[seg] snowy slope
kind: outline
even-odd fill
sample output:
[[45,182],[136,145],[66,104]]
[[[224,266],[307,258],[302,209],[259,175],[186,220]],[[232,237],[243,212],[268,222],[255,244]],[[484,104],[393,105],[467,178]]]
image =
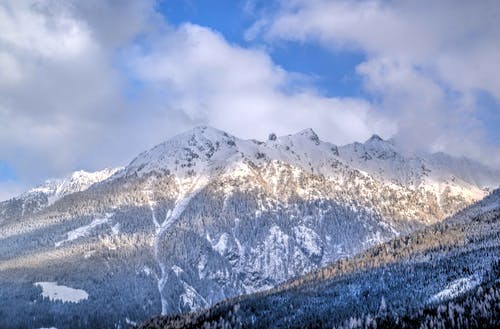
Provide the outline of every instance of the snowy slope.
[[[210,127],[203,126],[179,135],[141,154],[111,180],[146,180],[147,202],[155,228],[154,241],[154,254],[160,268],[158,287],[162,303],[162,313],[187,310],[193,305],[205,304],[238,292],[253,292],[268,288],[293,276],[303,274],[336,259],[355,254],[373,245],[410,231],[416,226],[437,222],[485,196],[487,187],[472,180],[466,169],[482,171],[489,183],[499,182],[500,174],[472,162],[462,166],[457,159],[449,157],[450,168],[446,167],[445,160],[433,155],[407,155],[397,149],[392,142],[374,136],[363,144],[355,143],[340,148],[330,143],[321,141],[312,129],[285,136],[270,135],[267,141],[244,140]],[[211,250],[202,256],[189,250],[194,246],[180,241],[190,238],[182,232],[188,227],[189,233],[203,238]],[[172,273],[172,268],[181,269],[185,274],[182,280]],[[183,302],[186,295],[203,297],[197,301]],[[208,288],[201,283],[208,277],[216,284]],[[172,286],[178,286],[180,297],[172,298]],[[166,251],[173,247],[183,257],[173,256]],[[218,269],[211,274],[206,260]],[[253,228],[253,236],[247,231]],[[174,235],[177,242],[170,241]]]

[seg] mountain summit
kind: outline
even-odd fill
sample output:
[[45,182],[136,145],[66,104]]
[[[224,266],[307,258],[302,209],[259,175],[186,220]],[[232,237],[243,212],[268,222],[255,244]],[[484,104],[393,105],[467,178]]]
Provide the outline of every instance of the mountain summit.
[[368,143],[378,142],[382,142],[385,140],[383,139],[379,136],[380,135],[374,134],[365,142],[365,144]]

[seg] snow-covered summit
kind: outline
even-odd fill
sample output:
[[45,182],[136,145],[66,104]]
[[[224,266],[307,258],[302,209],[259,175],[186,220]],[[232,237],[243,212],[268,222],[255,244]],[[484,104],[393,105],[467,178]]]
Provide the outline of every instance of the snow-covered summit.
[[335,145],[321,141],[316,133],[311,129],[306,129],[294,134],[279,136],[271,133],[266,141],[248,140],[241,139],[214,128],[204,126],[200,126],[189,131],[175,136],[169,140],[156,146],[149,150],[142,153],[129,164],[124,171],[123,175],[142,175],[150,172],[174,174],[182,177],[191,176],[202,173],[206,174],[227,167],[229,164],[246,160],[259,165],[268,161],[276,161],[320,173],[326,162],[331,163],[338,155],[338,149]]
[[[363,198],[368,201],[386,189],[397,189],[399,194],[416,193],[435,196],[436,203],[442,207],[451,209],[447,202],[451,200],[464,200],[468,203],[479,200],[487,194],[487,189],[498,187],[500,183],[500,172],[465,158],[456,158],[443,153],[414,153],[402,151],[393,140],[385,140],[376,134],[363,143],[357,142],[339,147],[331,143],[322,141],[312,129],[305,129],[293,134],[281,136],[271,133],[265,141],[245,140],[208,126],[201,126],[178,135],[140,154],[124,169],[107,169],[93,173],[78,171],[62,179],[52,179],[16,198],[0,203],[0,218],[13,219],[36,212],[68,194],[85,190],[94,184],[112,177],[107,181],[114,181],[119,178],[138,177],[152,174],[158,177],[172,175],[188,191],[202,180],[208,182],[220,176],[243,179],[249,187],[256,185],[258,180],[274,180],[276,175],[294,170],[295,174],[321,175],[334,185],[336,190],[346,190],[354,187],[342,185],[351,182],[362,187]],[[264,176],[255,176],[254,168],[272,168]]]
[[391,140],[383,140],[379,135],[374,135],[363,143],[355,142],[341,147],[342,153],[345,154],[345,157],[350,156],[350,157],[359,158],[365,161],[370,160],[395,160],[400,156],[393,141]]
[[182,176],[190,176],[224,168],[229,164],[245,159],[256,164],[274,160],[327,176],[337,176],[339,164],[365,172],[379,180],[387,181],[401,185],[417,187],[427,184],[433,185],[446,182],[456,182],[458,185],[480,189],[497,187],[500,182],[500,171],[492,169],[469,159],[453,157],[445,154],[413,153],[401,149],[391,140],[386,140],[375,134],[363,143],[356,142],[339,147],[333,144],[321,140],[312,129],[305,129],[294,134],[281,136],[271,133],[266,141],[246,140],[238,138],[220,130],[206,126],[200,126],[181,134],[142,153],[128,165],[123,174],[128,175],[141,175],[148,172],[167,173]]
[[311,127],[307,129],[305,129],[291,136],[295,138],[295,139],[300,138],[305,138],[311,141],[316,145],[318,145],[320,144],[320,140],[318,136]]
[[392,139],[388,140],[385,140],[378,135],[374,134],[367,140],[366,140],[364,144],[365,148],[374,152],[384,152],[395,153],[396,151],[396,147],[394,142]]
[[142,153],[131,162],[126,168],[124,174],[127,175],[140,175],[151,172],[164,173],[175,173],[180,176],[191,175],[195,172],[200,172],[213,165],[223,164],[229,158],[238,152],[236,146],[236,142],[241,140],[224,132],[217,129],[205,126],[200,126],[189,131],[175,136],[169,140],[156,146],[149,150]]
[[420,178],[422,170],[421,165],[416,157],[408,156],[404,156],[396,147],[393,142],[384,140],[375,134],[364,143],[357,142],[345,145],[339,148],[340,157],[347,163],[352,166],[377,177],[377,178],[389,180],[399,184],[410,185],[419,185],[421,182]]

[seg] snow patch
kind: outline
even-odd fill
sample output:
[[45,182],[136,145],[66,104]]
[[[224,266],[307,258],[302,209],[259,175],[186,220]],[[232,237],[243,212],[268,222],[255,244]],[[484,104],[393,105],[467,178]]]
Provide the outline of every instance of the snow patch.
[[77,303],[83,300],[88,299],[89,294],[85,291],[80,289],[76,289],[62,285],[58,285],[57,282],[35,282],[34,285],[42,287],[42,296],[48,298],[52,301],[57,301]]
[[219,254],[223,256],[228,249],[228,246],[229,236],[227,233],[223,233],[220,237],[218,242],[213,246],[214,250],[216,250]]
[[205,299],[190,285],[183,281],[182,282],[184,290],[184,291],[185,292],[180,295],[180,299],[183,305],[187,306],[192,310],[201,308],[205,307],[209,305]]
[[125,320],[128,325],[136,326],[137,324],[137,322],[131,320],[127,317],[126,316]]
[[445,286],[443,290],[436,294],[432,296],[428,301],[432,303],[434,302],[438,302],[450,299],[457,297],[462,294],[463,294],[479,285],[481,281],[480,277],[476,275],[470,275],[472,276],[457,279]]
[[65,243],[78,239],[78,238],[86,236],[90,234],[91,230],[98,226],[102,225],[108,222],[108,221],[112,215],[113,214],[107,213],[106,214],[103,218],[97,218],[93,220],[90,224],[83,226],[71,231],[67,232],[67,238],[63,240],[59,241],[55,243],[55,247],[58,247]]
[[148,276],[150,276],[152,272],[150,268],[148,266],[144,266],[143,268],[143,272]]
[[88,251],[90,252],[85,252],[84,254],[84,258],[87,259],[91,257],[91,256],[95,254],[95,251]]
[[198,275],[200,279],[204,279],[206,276],[205,270],[208,263],[207,257],[206,256],[202,254],[200,257],[200,259],[197,265],[198,273]]

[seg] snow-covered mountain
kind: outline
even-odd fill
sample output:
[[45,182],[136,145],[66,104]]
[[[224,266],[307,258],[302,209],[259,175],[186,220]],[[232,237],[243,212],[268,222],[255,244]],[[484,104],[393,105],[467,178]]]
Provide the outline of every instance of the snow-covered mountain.
[[[489,188],[500,183],[500,172],[470,161],[437,154],[407,154],[388,141],[375,136],[364,143],[356,143],[340,147],[323,141],[310,129],[282,137],[271,134],[266,141],[244,140],[210,127],[198,127],[138,155],[129,165],[97,184],[50,202],[42,209],[0,224],[0,288],[10,291],[1,303],[17,303],[16,314],[44,313],[54,302],[43,300],[36,282],[51,282],[85,291],[89,297],[76,305],[62,304],[57,307],[66,317],[49,318],[50,314],[37,320],[37,326],[67,326],[73,314],[90,314],[103,327],[144,319],[160,312],[167,314],[208,306],[224,298],[265,289],[344,257],[355,255],[372,246],[420,227],[440,221],[484,197]],[[21,316],[15,325],[25,326],[28,320]],[[18,304],[24,298],[37,303]],[[70,326],[85,327],[84,323]]]
[[0,203],[0,222],[7,220],[12,220],[29,215],[41,210],[66,195],[85,190],[92,185],[106,179],[122,168],[114,168],[112,169],[106,169],[95,172],[77,171],[61,179],[49,179],[42,184],[28,191],[17,197],[1,202]]
[[[254,177],[245,181],[249,189],[260,178],[277,187],[284,186],[277,181],[281,174],[287,171],[324,178],[329,186],[342,193],[353,192],[352,188],[357,185],[360,189],[349,195],[349,200],[356,200],[369,207],[377,207],[378,212],[394,219],[414,219],[420,222],[438,221],[471,203],[484,197],[489,189],[494,188],[499,184],[500,171],[491,169],[471,160],[455,158],[441,153],[432,154],[406,155],[395,147],[391,141],[385,141],[375,135],[363,144],[355,143],[340,147],[320,140],[313,130],[307,129],[296,134],[278,137],[272,133],[267,141],[243,140],[212,128],[200,127],[178,136],[138,156],[121,174],[125,176],[164,175],[173,175],[184,183],[203,178],[210,181],[217,177],[240,179],[250,176],[257,171],[253,168],[274,167],[268,173],[258,172],[268,177]],[[395,211],[392,203],[390,209],[385,209],[381,199],[389,200],[401,208]],[[425,202],[427,207],[421,208],[408,204],[416,200]],[[294,191],[303,197],[312,192],[298,189]],[[241,185],[224,184],[230,189]],[[397,195],[383,195],[394,191]]]

